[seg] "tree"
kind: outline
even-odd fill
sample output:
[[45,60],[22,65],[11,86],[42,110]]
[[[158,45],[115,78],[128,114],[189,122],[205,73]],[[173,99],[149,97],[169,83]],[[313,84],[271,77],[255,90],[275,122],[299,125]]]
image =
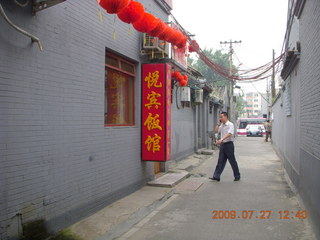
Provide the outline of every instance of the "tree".
[[[189,58],[187,63],[191,63],[192,66],[202,73],[209,84],[215,86],[223,86],[227,85],[229,81],[227,78],[220,75],[206,65],[201,59],[197,59]],[[221,50],[214,51],[213,49],[204,49],[203,51],[207,57],[211,59],[214,62],[226,68],[227,69],[229,69],[229,55],[225,53],[222,53]],[[234,74],[237,71],[233,70]],[[233,66],[234,70],[236,68]]]
[[244,108],[245,108],[247,103],[242,96],[238,96],[237,99],[237,110],[239,115],[243,114],[244,112],[245,114]]

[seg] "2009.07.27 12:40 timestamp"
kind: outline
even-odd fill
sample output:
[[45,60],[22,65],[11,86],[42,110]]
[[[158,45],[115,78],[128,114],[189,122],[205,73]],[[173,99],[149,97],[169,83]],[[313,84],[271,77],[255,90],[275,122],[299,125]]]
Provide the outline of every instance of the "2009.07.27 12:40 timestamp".
[[283,210],[276,212],[277,211],[265,210],[256,211],[252,210],[245,210],[241,211],[231,210],[216,210],[212,211],[212,215],[213,213],[212,219],[270,219],[275,213],[279,218],[280,219],[305,219],[309,216],[306,210],[300,211],[302,210],[296,211]]

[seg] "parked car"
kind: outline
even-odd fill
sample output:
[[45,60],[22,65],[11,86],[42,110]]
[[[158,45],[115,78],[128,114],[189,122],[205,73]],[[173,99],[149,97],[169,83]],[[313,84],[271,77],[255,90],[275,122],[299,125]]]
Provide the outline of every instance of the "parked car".
[[248,126],[247,124],[246,130],[247,134],[247,138],[249,136],[258,136],[263,137],[263,135],[265,131],[264,126],[259,124],[249,124]]

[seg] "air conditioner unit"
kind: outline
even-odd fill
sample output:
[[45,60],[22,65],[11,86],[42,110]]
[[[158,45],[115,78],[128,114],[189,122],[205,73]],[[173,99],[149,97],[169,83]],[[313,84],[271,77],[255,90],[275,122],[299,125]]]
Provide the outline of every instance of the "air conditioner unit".
[[165,56],[163,57],[167,57],[169,54],[169,43],[166,42],[162,40],[159,40],[159,38],[150,36],[146,33],[143,33],[143,50],[147,51],[149,54],[152,50],[154,53],[155,54],[160,54]]
[[194,91],[194,102],[197,103],[203,103],[203,90],[201,89],[197,89],[195,90]]
[[33,16],[34,14],[35,16],[36,12],[43,10],[47,8],[63,2],[66,0],[33,0],[32,3],[33,7],[32,12]]
[[181,87],[181,101],[185,101],[189,102],[191,99],[190,88],[188,87]]

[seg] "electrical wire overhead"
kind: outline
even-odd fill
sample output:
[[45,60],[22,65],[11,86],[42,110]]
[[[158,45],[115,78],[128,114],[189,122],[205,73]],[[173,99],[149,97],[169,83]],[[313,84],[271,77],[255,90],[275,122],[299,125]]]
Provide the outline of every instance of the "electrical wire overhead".
[[247,81],[258,81],[266,79],[270,77],[271,75],[270,71],[274,68],[278,70],[283,58],[284,53],[280,54],[275,60],[267,63],[259,67],[253,69],[237,70],[236,74],[232,75],[229,68],[226,68],[216,63],[207,56],[199,46],[194,39],[190,38],[191,34],[184,29],[179,23],[171,13],[171,16],[177,25],[186,36],[188,36],[188,42],[190,46],[194,49],[198,56],[207,66],[220,75],[230,80]]
[[246,81],[258,80],[262,80],[267,78],[270,77],[270,71],[280,63],[284,54],[282,54],[278,57],[275,59],[274,63],[270,62],[264,65],[254,69],[242,70],[238,70],[237,74],[235,75],[230,75],[230,69],[228,69],[216,63],[206,56],[204,52],[200,48],[197,52],[198,55],[201,60],[209,67],[222,76],[227,78],[231,80]]

